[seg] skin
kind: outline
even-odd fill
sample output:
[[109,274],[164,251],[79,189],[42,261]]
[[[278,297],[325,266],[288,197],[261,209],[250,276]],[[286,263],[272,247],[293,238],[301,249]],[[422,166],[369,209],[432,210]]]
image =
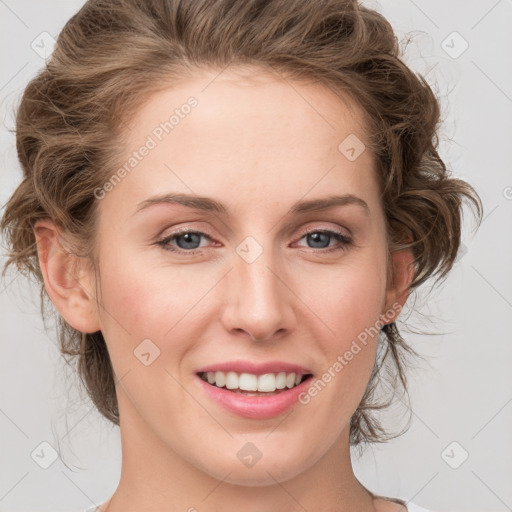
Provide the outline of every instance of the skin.
[[[119,151],[121,164],[141,145],[156,126],[193,95],[199,104],[122,180],[100,200],[97,238],[98,274],[66,252],[61,234],[50,220],[41,220],[34,226],[46,290],[62,316],[78,331],[103,333],[116,375],[123,457],[121,479],[114,496],[101,508],[109,512],[198,510],[202,512],[323,510],[335,512],[404,510],[400,506],[384,499],[374,499],[353,474],[349,448],[349,424],[366,388],[376,356],[377,337],[372,338],[316,397],[272,419],[246,419],[226,411],[207,397],[194,374],[200,366],[238,359],[257,361],[281,360],[306,366],[319,378],[365,329],[375,325],[392,306],[405,304],[412,275],[410,251],[395,252],[388,261],[384,218],[375,171],[375,160],[368,149],[352,162],[337,147],[350,133],[365,141],[363,117],[357,105],[342,100],[321,85],[292,82],[262,70],[249,74],[231,67],[222,73],[204,70],[185,82],[150,96],[133,117]],[[138,204],[152,196],[172,192],[205,196],[225,204],[228,214],[202,212],[178,204],[158,204],[135,213]],[[355,194],[366,202],[370,211],[353,204],[301,215],[286,213],[295,201],[322,198],[334,194]],[[183,254],[167,251],[155,243],[182,227],[208,234],[190,241],[180,238],[169,243]],[[143,339],[151,339],[161,354],[147,367],[133,353]],[[250,469],[240,462],[236,453],[249,441],[263,453],[261,459]],[[249,264],[235,250],[250,235],[262,249],[261,255]],[[331,236],[315,241],[304,235],[325,229],[352,236],[353,245],[344,245]],[[386,280],[389,262],[394,278]]]

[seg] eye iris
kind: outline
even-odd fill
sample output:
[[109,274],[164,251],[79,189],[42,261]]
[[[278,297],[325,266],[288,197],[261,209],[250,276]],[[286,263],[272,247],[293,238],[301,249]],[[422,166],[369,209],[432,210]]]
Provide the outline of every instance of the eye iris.
[[[183,249],[194,249],[199,248],[201,235],[197,233],[187,233],[180,235],[176,236],[176,242],[179,247]],[[184,246],[178,242],[181,239],[186,239],[185,244]],[[197,246],[191,246],[187,244],[193,244],[191,245],[197,244]]]
[[[171,251],[171,242],[175,243],[178,249],[194,254],[194,250],[199,249],[200,245],[201,237],[210,238],[202,232],[187,232],[177,233],[163,240],[161,243],[165,248],[169,248]],[[345,240],[343,236],[327,231],[314,231],[304,235],[311,247],[317,249],[323,249],[329,247],[331,239],[334,238],[347,246],[351,241]]]
[[319,242],[322,243],[322,236],[324,241],[328,242],[324,245],[320,245],[322,246],[320,247],[314,245],[314,248],[319,248],[328,247],[331,235],[324,233],[318,232],[316,233],[312,233],[307,235],[308,239],[308,242],[313,242],[313,244],[315,244]]

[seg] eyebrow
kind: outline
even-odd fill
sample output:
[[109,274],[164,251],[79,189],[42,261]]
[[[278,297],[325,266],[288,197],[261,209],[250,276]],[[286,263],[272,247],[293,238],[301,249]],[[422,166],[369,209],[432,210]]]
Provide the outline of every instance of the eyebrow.
[[[133,215],[153,205],[162,203],[171,204],[179,204],[183,206],[201,211],[215,213],[223,215],[228,215],[229,211],[223,204],[211,198],[179,193],[170,193],[152,197],[139,203]],[[287,214],[295,215],[326,210],[338,206],[355,205],[361,207],[366,214],[370,215],[370,209],[367,203],[361,198],[352,194],[347,194],[343,195],[336,195],[310,200],[300,200],[293,204]]]

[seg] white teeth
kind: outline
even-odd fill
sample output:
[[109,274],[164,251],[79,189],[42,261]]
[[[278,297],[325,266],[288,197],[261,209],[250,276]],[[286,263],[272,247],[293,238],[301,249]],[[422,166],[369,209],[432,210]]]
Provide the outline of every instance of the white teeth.
[[285,372],[281,372],[277,374],[276,379],[276,388],[279,389],[284,389],[286,386],[286,374]]
[[216,372],[208,372],[203,375],[203,379],[218,387],[225,387],[231,390],[239,389],[243,391],[274,392],[286,388],[292,388],[299,384],[303,378],[302,374],[280,372],[276,374],[272,373],[257,375],[246,373],[239,374],[235,372],[224,372],[218,371]]
[[258,377],[258,392],[272,392],[276,390],[275,375],[273,374],[263,374]]
[[242,373],[239,377],[238,382],[239,389],[247,391],[258,391],[258,376],[251,374],[246,373]]
[[228,372],[226,375],[225,381],[225,385],[227,389],[234,389],[238,388],[238,376],[236,373],[232,372]]
[[215,371],[215,385],[219,387],[223,387],[225,384],[225,376],[224,372],[217,371],[216,373]]

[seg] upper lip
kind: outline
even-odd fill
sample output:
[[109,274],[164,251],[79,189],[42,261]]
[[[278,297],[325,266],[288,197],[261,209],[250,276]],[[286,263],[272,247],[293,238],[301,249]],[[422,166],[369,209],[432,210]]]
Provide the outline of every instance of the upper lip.
[[247,373],[258,375],[261,375],[271,373],[281,373],[279,372],[302,374],[311,374],[311,371],[299,365],[281,361],[271,361],[258,363],[249,361],[238,360],[236,361],[232,361],[213,364],[203,367],[197,370],[197,373],[203,373],[220,371],[224,372]]

